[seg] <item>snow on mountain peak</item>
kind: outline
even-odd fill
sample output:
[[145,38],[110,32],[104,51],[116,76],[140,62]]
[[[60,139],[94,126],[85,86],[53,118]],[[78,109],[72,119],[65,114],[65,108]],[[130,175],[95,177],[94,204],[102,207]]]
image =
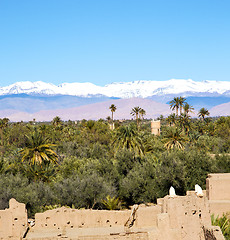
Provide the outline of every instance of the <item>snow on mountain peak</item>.
[[207,80],[198,82],[191,79],[171,79],[166,81],[161,81],[141,80],[130,82],[116,82],[106,85],[102,87],[89,82],[83,83],[76,82],[74,83],[63,83],[57,86],[53,84],[40,81],[34,82],[27,81],[21,82],[17,82],[8,86],[4,87],[0,87],[0,95],[25,93],[28,94],[39,94],[56,95],[54,94],[71,95],[84,97],[88,97],[94,95],[104,95],[108,97],[130,98],[133,97],[143,97],[141,98],[149,97],[155,95],[176,94],[180,95],[187,96],[191,93],[195,94],[196,93],[210,93],[225,94],[229,95],[230,89],[230,81],[217,81]]

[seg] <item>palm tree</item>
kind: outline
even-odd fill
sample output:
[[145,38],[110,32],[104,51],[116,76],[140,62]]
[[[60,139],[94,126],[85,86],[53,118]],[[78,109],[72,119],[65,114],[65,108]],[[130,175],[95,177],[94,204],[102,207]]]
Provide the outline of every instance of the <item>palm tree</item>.
[[190,113],[194,112],[191,110],[194,110],[193,106],[192,106],[186,102],[183,107],[184,111],[184,112],[188,117],[189,113]]
[[107,195],[106,200],[104,199],[101,200],[102,204],[109,210],[114,210],[118,209],[117,210],[121,208],[122,202],[119,198],[114,196],[114,197],[109,196],[111,195]]
[[176,123],[176,117],[175,113],[171,114],[166,118],[166,120],[169,124],[170,126]]
[[55,116],[57,117],[53,118],[52,123],[55,127],[60,125],[62,121],[61,122],[61,118],[59,116]]
[[140,115],[143,121],[144,117],[142,116],[146,115],[146,111],[145,110],[141,108],[139,112]]
[[115,148],[120,148],[127,149],[131,151],[133,151],[138,155],[142,155],[144,151],[144,149],[142,141],[138,134],[137,129],[137,127],[133,124],[132,124],[125,126],[121,126],[117,131],[115,135],[115,139],[113,143],[115,146]]
[[139,116],[141,109],[138,105],[137,107],[132,108],[131,113],[129,113],[133,116],[135,116],[137,127],[138,129],[139,123]]
[[178,116],[178,110],[180,106],[180,98],[178,97],[174,97],[173,100],[172,100],[168,103],[170,103],[170,107],[173,111],[175,108],[176,112],[176,116]]
[[113,115],[117,108],[114,104],[110,104],[112,105],[108,108],[111,110],[112,116],[112,124],[113,122]]
[[170,150],[175,148],[183,150],[187,141],[187,139],[179,129],[174,127],[170,127],[168,132],[163,140],[164,143],[165,141],[164,147],[165,145],[166,149]]
[[0,131],[1,141],[1,145],[5,145],[3,143],[3,132],[4,128],[6,128],[9,122],[9,119],[7,118],[2,118],[4,119],[0,119]]
[[201,118],[204,122],[205,116],[209,116],[210,115],[209,111],[205,108],[202,108],[199,110],[198,117]]
[[190,116],[185,113],[182,113],[179,117],[179,122],[182,129],[184,129],[187,134],[188,134],[188,133],[190,129],[191,123]]
[[22,162],[27,161],[28,161],[30,165],[37,165],[35,164],[41,165],[46,162],[51,162],[57,164],[58,159],[58,155],[53,150],[55,146],[56,145],[48,143],[48,138],[44,138],[42,134],[35,128],[34,133],[33,131],[30,135],[26,135],[26,147],[19,151],[22,157]]
[[185,102],[186,104],[185,100],[187,100],[185,98],[180,96],[179,99],[179,103],[180,113],[181,116],[182,112],[182,107],[183,109]]

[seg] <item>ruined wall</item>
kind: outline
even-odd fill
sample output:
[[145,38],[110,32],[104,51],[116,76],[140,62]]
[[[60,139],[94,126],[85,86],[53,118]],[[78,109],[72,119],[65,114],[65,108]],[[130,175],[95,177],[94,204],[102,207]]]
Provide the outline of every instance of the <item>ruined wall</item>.
[[[197,196],[195,192],[189,191],[186,196],[166,196],[158,200],[156,205],[134,205],[132,209],[119,211],[95,210],[80,210],[63,207],[58,209],[49,210],[43,213],[37,213],[35,216],[35,226],[31,227],[27,234],[27,215],[25,205],[16,201],[15,199],[11,199],[9,203],[9,209],[0,211],[0,239],[9,240],[19,240],[23,239],[32,240],[54,240],[58,239],[77,240],[149,240],[205,240],[209,239],[224,240],[223,236],[219,228],[211,226],[211,222],[210,213],[230,212],[230,174],[209,174],[207,181],[207,192],[203,191],[203,196]],[[206,237],[211,235],[212,238]]]
[[35,229],[48,228],[59,229],[63,227],[68,228],[89,228],[110,227],[124,227],[125,222],[128,218],[130,214],[129,210],[120,211],[96,210],[92,210],[88,209],[84,210],[80,210],[63,207],[57,209],[49,210],[43,213],[38,213],[35,215],[36,223]]
[[211,226],[211,221],[209,211],[209,204],[206,197],[200,197],[196,196],[195,192],[188,192],[186,196],[178,196],[174,198],[170,198],[169,196],[164,198],[162,205],[162,212],[167,213],[169,217],[169,224],[172,229],[181,229],[180,233],[181,239],[187,240],[198,239],[204,239],[203,231],[202,226]]
[[224,213],[230,212],[230,173],[224,173],[222,174],[209,174],[207,180],[206,178],[206,182],[207,196],[209,200],[211,213],[213,213],[220,216]]
[[0,211],[0,239],[2,239],[7,240],[5,239],[17,240],[24,235],[27,229],[27,212],[25,208],[25,204],[21,203],[18,203],[15,199],[11,199],[9,202],[9,209],[1,210]]
[[[167,196],[158,200],[158,204],[150,206],[141,205],[129,210],[117,211],[95,210],[77,210],[63,207],[58,209],[50,210],[43,213],[39,213],[35,215],[35,226],[29,232],[26,239],[34,240],[39,234],[44,237],[39,239],[56,239],[60,237],[68,239],[90,239],[97,240],[106,239],[110,240],[117,239],[130,239],[135,240],[139,239],[152,240],[205,240],[204,233],[204,229],[212,229],[211,225],[211,221],[208,201],[206,197],[199,197],[193,192],[188,192],[186,196],[177,196],[173,197]],[[216,235],[216,239],[223,239]]]

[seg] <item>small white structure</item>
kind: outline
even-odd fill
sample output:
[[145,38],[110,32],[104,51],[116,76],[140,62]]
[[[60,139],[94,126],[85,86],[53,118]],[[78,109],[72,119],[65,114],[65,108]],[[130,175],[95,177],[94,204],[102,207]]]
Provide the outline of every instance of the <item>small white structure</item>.
[[169,196],[171,197],[175,197],[176,195],[175,190],[173,186],[171,186],[169,190]]
[[198,195],[196,196],[203,197],[204,195],[202,189],[197,183],[195,186],[195,193]]

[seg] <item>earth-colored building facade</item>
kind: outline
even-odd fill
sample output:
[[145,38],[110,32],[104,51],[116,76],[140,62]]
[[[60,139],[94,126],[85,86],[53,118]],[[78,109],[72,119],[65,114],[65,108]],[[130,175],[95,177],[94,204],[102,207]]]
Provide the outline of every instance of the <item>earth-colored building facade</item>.
[[230,212],[230,174],[209,174],[207,181],[207,191],[204,191],[204,196],[200,197],[193,191],[189,191],[186,196],[167,196],[158,200],[156,205],[134,205],[131,210],[112,211],[102,210],[80,210],[62,207],[62,208],[50,210],[43,213],[37,213],[35,216],[35,224],[32,228],[27,225],[27,217],[25,205],[17,202],[13,199],[10,200],[9,209],[0,211],[0,239],[9,240],[9,239],[46,240],[62,239],[75,240],[139,240],[205,240],[210,239],[225,240],[219,228],[211,226],[211,213],[220,214],[224,212]]
[[161,135],[160,134],[161,123],[160,120],[152,120],[151,123],[151,134],[157,135]]

